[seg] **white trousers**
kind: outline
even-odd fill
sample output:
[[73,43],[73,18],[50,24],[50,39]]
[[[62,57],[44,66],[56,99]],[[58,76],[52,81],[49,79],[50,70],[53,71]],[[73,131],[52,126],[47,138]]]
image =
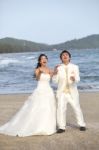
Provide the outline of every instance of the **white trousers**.
[[58,98],[57,111],[57,124],[58,128],[65,129],[66,127],[66,114],[67,104],[69,103],[72,107],[75,113],[78,125],[81,126],[85,127],[85,123],[83,117],[83,116],[80,106],[78,99],[77,101],[74,101],[74,98],[73,100],[71,96],[68,92],[67,94],[63,93],[62,93],[60,98]]

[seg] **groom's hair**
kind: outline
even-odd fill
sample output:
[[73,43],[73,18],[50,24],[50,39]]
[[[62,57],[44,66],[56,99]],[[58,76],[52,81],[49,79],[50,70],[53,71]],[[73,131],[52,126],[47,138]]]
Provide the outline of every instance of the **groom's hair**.
[[71,57],[71,55],[69,51],[65,50],[63,50],[60,54],[60,59],[62,59],[62,57],[63,53],[67,53],[69,56],[70,59]]

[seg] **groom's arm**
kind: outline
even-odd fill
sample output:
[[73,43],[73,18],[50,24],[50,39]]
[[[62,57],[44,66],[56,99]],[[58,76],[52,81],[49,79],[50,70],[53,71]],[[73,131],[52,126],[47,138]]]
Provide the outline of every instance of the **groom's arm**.
[[79,67],[77,66],[75,66],[75,81],[77,84],[80,80],[79,69]]
[[73,83],[78,83],[80,81],[79,68],[76,64],[74,67],[74,71],[73,71],[74,73],[75,74],[71,76],[70,79],[72,82]]

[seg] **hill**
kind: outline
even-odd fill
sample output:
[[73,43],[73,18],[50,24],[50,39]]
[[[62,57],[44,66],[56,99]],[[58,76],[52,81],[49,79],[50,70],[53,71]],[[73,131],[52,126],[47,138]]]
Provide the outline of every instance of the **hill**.
[[99,48],[99,34],[95,35],[91,35],[80,39],[76,39],[62,43],[58,44],[51,45],[38,43],[30,41],[17,39],[13,38],[8,38],[10,37],[6,38],[0,39],[0,53],[16,52],[29,52],[36,51],[49,50],[56,49],[60,50],[65,49],[94,49]]
[[91,35],[80,39],[76,39],[59,44],[53,45],[52,44],[52,48],[61,49],[94,49],[99,48],[99,34],[95,35]]
[[42,44],[29,41],[25,40],[21,40],[13,38],[2,38],[4,39],[0,39],[0,53],[16,52],[28,52],[42,50],[47,48],[48,47],[47,44]]

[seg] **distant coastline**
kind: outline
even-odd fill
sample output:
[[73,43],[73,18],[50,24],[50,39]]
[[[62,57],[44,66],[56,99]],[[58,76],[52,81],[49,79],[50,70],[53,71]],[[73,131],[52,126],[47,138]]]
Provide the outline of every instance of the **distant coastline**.
[[93,34],[95,35],[91,35],[80,39],[76,39],[62,43],[58,44],[51,45],[39,43],[34,42],[30,41],[17,39],[8,37],[0,39],[0,53],[13,53],[26,52],[43,51],[54,50],[71,49],[98,49],[99,47],[99,34]]

